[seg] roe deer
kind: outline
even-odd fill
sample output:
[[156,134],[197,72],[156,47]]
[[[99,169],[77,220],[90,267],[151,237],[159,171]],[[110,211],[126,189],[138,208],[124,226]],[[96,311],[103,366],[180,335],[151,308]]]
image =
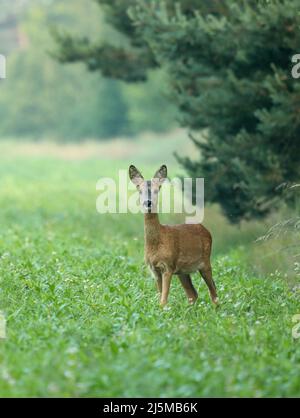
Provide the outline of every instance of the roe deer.
[[172,275],[178,275],[184,289],[188,298],[189,303],[193,304],[196,300],[198,296],[197,292],[193,285],[190,274],[194,272],[199,271],[208,287],[213,304],[218,304],[216,287],[212,277],[212,273],[210,261],[212,239],[210,233],[205,227],[200,224],[186,224],[170,226],[160,224],[157,212],[158,194],[162,184],[167,176],[167,167],[163,164],[151,180],[145,181],[143,177],[136,167],[132,165],[129,168],[129,176],[131,180],[136,186],[140,195],[140,200],[144,213],[145,262],[149,265],[156,279],[158,291],[160,292],[160,302],[163,307],[167,303]]

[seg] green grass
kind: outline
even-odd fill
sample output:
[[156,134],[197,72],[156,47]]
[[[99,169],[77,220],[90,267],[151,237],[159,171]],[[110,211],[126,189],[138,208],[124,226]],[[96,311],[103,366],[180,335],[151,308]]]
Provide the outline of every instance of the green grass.
[[[68,160],[55,158],[10,156],[1,160],[0,171],[0,308],[7,318],[7,338],[0,341],[0,396],[108,396],[180,396],[300,396],[300,341],[292,338],[292,316],[300,312],[299,293],[290,290],[286,281],[280,275],[256,276],[246,262],[247,247],[240,248],[242,231],[226,226],[212,228],[217,247],[213,262],[214,277],[218,288],[221,305],[217,310],[211,305],[206,287],[198,275],[193,278],[200,296],[196,306],[189,307],[177,278],[173,279],[168,309],[162,310],[159,305],[153,280],[143,263],[143,221],[141,215],[98,215],[95,209],[96,193],[95,184],[100,176],[114,175],[117,169],[126,167],[128,162],[89,160]],[[216,211],[207,212],[207,218],[210,214],[216,218]]]

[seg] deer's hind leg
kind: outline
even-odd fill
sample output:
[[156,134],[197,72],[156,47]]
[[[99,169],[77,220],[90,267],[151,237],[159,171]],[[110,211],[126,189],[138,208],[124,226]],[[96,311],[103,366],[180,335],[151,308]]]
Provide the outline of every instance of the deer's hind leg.
[[170,287],[172,276],[172,272],[170,271],[164,271],[162,274],[162,289],[161,300],[160,302],[161,306],[165,306],[167,303]]
[[189,303],[192,304],[197,300],[198,296],[197,292],[193,285],[191,278],[189,274],[179,274],[179,278],[187,296]]
[[162,274],[160,270],[153,268],[151,268],[151,270],[155,278],[156,286],[160,296],[161,296],[162,292]]
[[218,300],[216,286],[212,277],[212,272],[211,267],[209,262],[208,264],[207,264],[199,270],[199,271],[205,282],[208,287],[210,294],[211,299],[213,303],[217,305],[218,304]]

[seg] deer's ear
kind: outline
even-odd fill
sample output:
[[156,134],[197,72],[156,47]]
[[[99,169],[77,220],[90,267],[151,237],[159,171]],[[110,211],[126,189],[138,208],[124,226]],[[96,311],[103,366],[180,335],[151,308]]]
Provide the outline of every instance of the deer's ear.
[[134,165],[130,165],[129,170],[129,177],[133,184],[137,186],[135,187],[138,187],[143,183],[144,179],[142,175],[139,171]]
[[158,180],[160,185],[164,182],[167,177],[167,166],[163,164],[155,174],[153,178]]

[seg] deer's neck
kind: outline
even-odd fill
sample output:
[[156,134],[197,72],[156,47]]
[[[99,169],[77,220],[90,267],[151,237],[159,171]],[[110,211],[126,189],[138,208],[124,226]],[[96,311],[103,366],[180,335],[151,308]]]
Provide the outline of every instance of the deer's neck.
[[160,228],[160,224],[159,220],[158,215],[157,213],[145,213],[144,216],[144,229],[145,243],[146,247],[152,247],[158,244],[159,242]]

